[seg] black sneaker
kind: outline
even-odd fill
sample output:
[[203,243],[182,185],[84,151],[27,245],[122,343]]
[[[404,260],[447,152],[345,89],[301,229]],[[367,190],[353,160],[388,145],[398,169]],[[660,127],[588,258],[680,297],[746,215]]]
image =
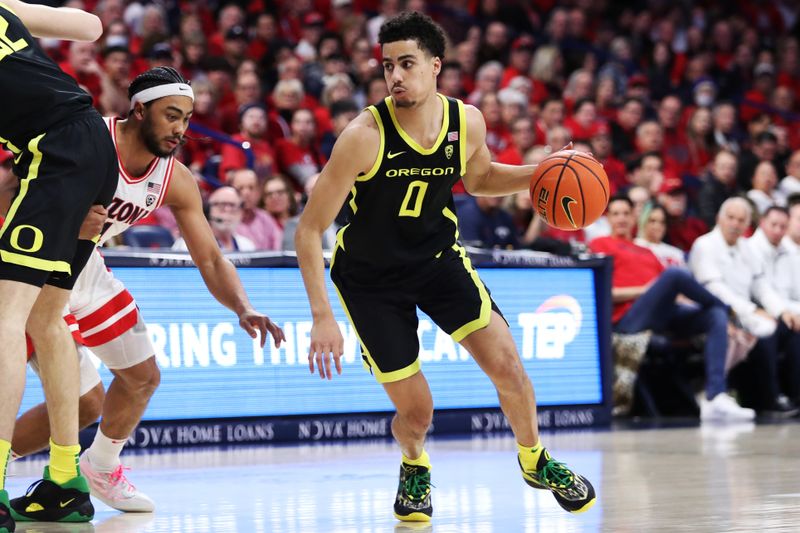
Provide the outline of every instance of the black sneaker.
[[774,401],[772,405],[761,413],[762,414],[767,417],[777,419],[790,418],[796,416],[800,412],[800,408],[790,399],[784,395],[780,394]]
[[11,533],[15,531],[15,522],[11,513],[8,494],[6,490],[0,490],[0,533]]
[[90,499],[89,489],[87,481],[78,471],[78,476],[64,484],[60,485],[52,481],[49,472],[49,467],[45,467],[43,479],[35,482],[28,489],[25,496],[11,500],[11,511],[13,518],[17,521],[79,522],[87,522],[92,520],[94,516],[94,509]]
[[400,521],[426,522],[430,521],[433,509],[431,499],[431,480],[429,468],[401,463],[398,489],[394,506],[394,516]]
[[518,458],[524,481],[532,487],[545,490],[550,490],[561,507],[571,513],[577,514],[586,511],[592,507],[596,501],[596,496],[592,484],[582,476],[572,471],[565,465],[553,459],[547,450],[543,449],[538,460],[536,472],[525,471]]

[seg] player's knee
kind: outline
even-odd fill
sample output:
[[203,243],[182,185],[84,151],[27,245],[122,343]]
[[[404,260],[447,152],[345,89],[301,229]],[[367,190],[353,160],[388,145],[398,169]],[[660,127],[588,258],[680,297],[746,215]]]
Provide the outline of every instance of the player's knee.
[[60,318],[55,321],[41,321],[32,317],[28,321],[26,327],[26,331],[35,345],[40,345],[43,343],[51,343],[61,341],[63,337],[69,335],[69,331],[66,327],[65,323]]
[[133,391],[140,397],[150,397],[159,386],[161,377],[159,368],[153,356],[143,362],[126,369],[120,369],[115,371],[115,379],[120,379],[126,388]]
[[423,406],[418,406],[398,413],[402,420],[404,425],[415,435],[424,436],[432,423],[433,409],[428,409]]
[[528,378],[523,366],[517,353],[513,346],[499,348],[497,355],[491,363],[488,372],[491,378],[496,384],[504,389],[513,390],[523,386]]
[[80,429],[85,428],[97,421],[101,414],[105,397],[104,389],[102,382],[98,384],[80,397],[79,404],[79,425]]

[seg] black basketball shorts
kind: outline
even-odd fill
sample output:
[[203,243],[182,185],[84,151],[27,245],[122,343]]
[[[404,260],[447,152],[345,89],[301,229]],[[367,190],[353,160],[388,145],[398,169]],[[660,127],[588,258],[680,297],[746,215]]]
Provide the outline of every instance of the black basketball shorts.
[[345,311],[359,338],[364,364],[381,383],[395,382],[411,376],[420,370],[417,307],[425,313],[458,343],[471,333],[488,326],[492,310],[500,312],[472,265],[463,248],[456,245],[421,264],[379,270],[352,259],[339,247],[335,249],[331,267],[331,277]]
[[20,184],[0,231],[0,279],[14,280],[37,286],[48,284],[67,289],[71,289],[93,250],[94,242],[78,240],[79,230],[91,206],[95,204],[108,205],[113,198],[119,174],[116,151],[109,132],[101,116],[92,110],[22,143],[3,142],[15,155],[14,172],[20,179]]

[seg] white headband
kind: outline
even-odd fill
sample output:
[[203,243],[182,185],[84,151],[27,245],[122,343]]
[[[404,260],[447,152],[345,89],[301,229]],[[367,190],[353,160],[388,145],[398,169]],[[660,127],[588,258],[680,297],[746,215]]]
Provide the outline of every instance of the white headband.
[[194,94],[190,85],[183,83],[172,83],[152,87],[141,91],[133,95],[131,99],[130,108],[132,110],[137,102],[146,103],[163,97],[172,96],[188,96],[194,103]]

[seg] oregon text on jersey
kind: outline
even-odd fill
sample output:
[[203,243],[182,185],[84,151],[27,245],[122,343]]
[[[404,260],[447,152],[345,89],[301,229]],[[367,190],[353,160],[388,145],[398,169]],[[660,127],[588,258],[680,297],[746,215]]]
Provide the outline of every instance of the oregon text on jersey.
[[410,168],[390,169],[385,172],[386,177],[411,176],[442,176],[455,174],[455,168],[451,166],[452,167],[440,168]]

